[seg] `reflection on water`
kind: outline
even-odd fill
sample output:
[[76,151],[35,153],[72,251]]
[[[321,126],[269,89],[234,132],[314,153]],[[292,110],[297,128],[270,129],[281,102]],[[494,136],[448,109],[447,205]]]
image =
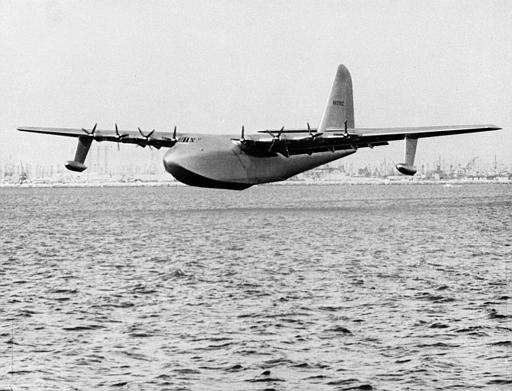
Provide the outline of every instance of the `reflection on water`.
[[331,390],[338,389],[385,390],[478,388],[507,389],[511,383],[512,326],[510,309],[512,185],[470,185],[453,188],[438,186],[332,186],[262,186],[239,192],[181,187],[157,188],[0,189],[1,242],[0,263],[0,389],[95,389],[99,388],[138,389],[250,390],[273,389]]

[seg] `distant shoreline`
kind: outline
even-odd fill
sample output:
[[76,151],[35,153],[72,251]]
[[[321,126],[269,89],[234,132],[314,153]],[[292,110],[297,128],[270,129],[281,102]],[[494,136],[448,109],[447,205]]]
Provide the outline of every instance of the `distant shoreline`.
[[[512,180],[508,179],[492,180],[396,180],[380,179],[376,178],[374,179],[362,179],[343,181],[287,181],[268,183],[262,185],[267,186],[321,186],[344,185],[436,185],[441,185],[447,187],[465,185],[487,185],[491,184],[498,185],[507,185],[512,184]],[[95,182],[73,183],[26,183],[20,184],[4,183],[0,184],[0,188],[62,188],[117,187],[181,187],[187,185],[174,181],[148,181],[146,182]]]

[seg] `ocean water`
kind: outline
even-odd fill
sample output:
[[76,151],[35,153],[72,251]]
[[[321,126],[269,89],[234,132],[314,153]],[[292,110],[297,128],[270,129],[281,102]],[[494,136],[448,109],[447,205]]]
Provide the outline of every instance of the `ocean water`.
[[119,389],[126,390],[429,390],[473,389],[508,390],[512,385],[512,245],[512,185],[382,185],[276,186],[260,186],[240,192],[183,187],[109,188],[0,188],[0,389],[25,390]]

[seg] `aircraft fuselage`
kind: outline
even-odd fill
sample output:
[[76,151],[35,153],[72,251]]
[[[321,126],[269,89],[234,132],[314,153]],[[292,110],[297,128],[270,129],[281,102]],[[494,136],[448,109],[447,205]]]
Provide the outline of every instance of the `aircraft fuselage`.
[[165,169],[178,180],[188,185],[243,190],[253,185],[284,180],[294,175],[356,152],[356,149],[341,150],[310,154],[295,155],[287,157],[277,153],[271,153],[267,156],[255,156],[247,154],[241,147],[240,143],[232,140],[233,136],[205,135],[194,135],[190,137],[182,136],[175,146],[166,153],[163,160]]

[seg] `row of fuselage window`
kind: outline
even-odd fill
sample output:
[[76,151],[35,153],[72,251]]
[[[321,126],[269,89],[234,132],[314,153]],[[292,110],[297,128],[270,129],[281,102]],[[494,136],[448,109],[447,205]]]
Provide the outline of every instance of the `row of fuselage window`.
[[193,143],[198,141],[199,139],[200,138],[193,137],[181,136],[183,137],[179,137],[178,140],[179,143]]

